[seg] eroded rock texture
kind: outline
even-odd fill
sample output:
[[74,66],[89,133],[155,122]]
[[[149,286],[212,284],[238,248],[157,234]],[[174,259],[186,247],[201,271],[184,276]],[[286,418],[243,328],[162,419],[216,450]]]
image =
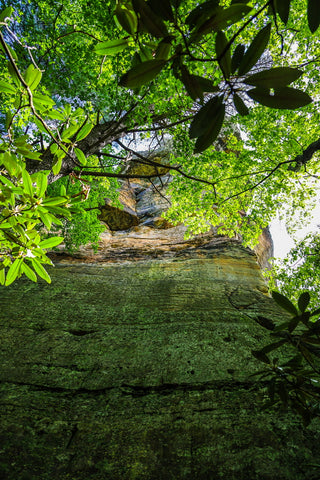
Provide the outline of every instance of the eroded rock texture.
[[97,256],[84,249],[76,258],[61,254],[54,256],[56,267],[51,271],[52,285],[21,280],[0,291],[1,368],[0,373],[0,478],[10,480],[299,480],[320,478],[314,464],[319,463],[319,433],[315,422],[305,431],[297,419],[279,412],[271,414],[260,410],[261,393],[249,375],[259,367],[249,352],[261,344],[266,333],[253,319],[258,314],[278,319],[283,315],[267,295],[255,254],[242,246],[239,241],[214,236],[214,232],[188,241],[183,240],[184,226],[146,226],[145,204],[141,204],[139,224],[129,230],[104,234]]

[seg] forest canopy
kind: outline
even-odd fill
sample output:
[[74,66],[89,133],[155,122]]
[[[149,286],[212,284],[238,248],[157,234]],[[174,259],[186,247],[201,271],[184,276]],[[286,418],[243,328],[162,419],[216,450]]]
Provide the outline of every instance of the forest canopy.
[[[52,263],[45,253],[65,240],[71,251],[86,243],[96,244],[102,227],[97,216],[105,199],[118,206],[118,179],[131,179],[125,172],[126,163],[134,156],[143,164],[153,166],[153,173],[146,175],[152,183],[163,165],[161,159],[151,155],[170,141],[170,156],[165,165],[172,175],[169,191],[171,206],[166,216],[173,223],[184,222],[192,233],[200,233],[215,225],[220,233],[232,236],[239,232],[247,245],[254,245],[261,231],[278,212],[288,222],[305,221],[315,201],[318,184],[320,137],[319,133],[320,13],[316,0],[271,0],[267,1],[213,0],[198,3],[193,0],[60,1],[21,1],[1,2],[0,27],[0,242],[1,246],[0,283],[10,285],[20,274],[37,281],[37,275],[51,282],[44,265]],[[148,144],[149,153],[142,152]]]

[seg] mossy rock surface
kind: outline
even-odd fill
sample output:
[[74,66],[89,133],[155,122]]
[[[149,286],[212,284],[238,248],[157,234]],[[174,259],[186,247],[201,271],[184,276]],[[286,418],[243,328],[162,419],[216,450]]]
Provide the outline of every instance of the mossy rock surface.
[[280,319],[283,314],[264,292],[264,285],[253,255],[240,246],[218,251],[207,249],[197,254],[166,260],[121,262],[102,265],[58,265],[51,271],[52,285],[21,280],[0,291],[1,370],[0,399],[0,478],[11,480],[35,479],[48,480],[286,480],[319,479],[316,468],[310,465],[320,463],[318,423],[303,429],[298,419],[280,412],[268,413],[260,410],[262,394],[249,375],[260,367],[249,351],[264,342],[265,332],[253,319],[258,314]]

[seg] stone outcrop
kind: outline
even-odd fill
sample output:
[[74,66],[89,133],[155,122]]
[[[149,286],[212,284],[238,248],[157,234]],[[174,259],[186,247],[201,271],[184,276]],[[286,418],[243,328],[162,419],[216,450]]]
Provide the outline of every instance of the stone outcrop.
[[[62,252],[53,255],[56,266],[51,269],[52,284],[48,285],[41,281],[37,284],[21,279],[9,287],[0,289],[0,382],[0,479],[12,480],[302,480],[319,478],[315,465],[320,463],[318,423],[314,422],[304,431],[298,419],[279,411],[269,412],[260,410],[264,394],[250,375],[260,367],[250,352],[262,343],[266,332],[253,320],[257,314],[280,320],[284,315],[268,296],[255,253],[243,247],[239,240],[215,236],[213,231],[189,240],[184,240],[184,227],[167,225],[158,228],[155,219],[159,218],[156,201],[148,214],[142,186],[137,183],[131,187],[139,200],[130,206],[140,223],[126,231],[107,231],[101,240],[97,255],[85,249],[73,258]],[[263,249],[265,258],[269,244]]]

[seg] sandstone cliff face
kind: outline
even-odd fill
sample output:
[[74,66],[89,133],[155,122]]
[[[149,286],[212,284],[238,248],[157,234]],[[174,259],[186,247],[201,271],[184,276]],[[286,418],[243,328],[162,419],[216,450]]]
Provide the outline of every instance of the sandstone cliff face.
[[137,217],[137,224],[128,231],[114,230],[103,235],[97,256],[85,249],[75,258],[62,253],[53,255],[57,266],[50,272],[53,280],[51,286],[41,282],[35,284],[22,280],[0,291],[0,325],[1,339],[0,402],[0,478],[11,480],[217,480],[300,480],[319,478],[311,464],[319,463],[319,431],[314,423],[305,432],[297,420],[281,412],[267,413],[260,410],[261,392],[250,376],[259,366],[249,352],[260,345],[266,332],[253,320],[257,314],[280,319],[283,315],[268,296],[254,252],[244,248],[238,240],[214,236],[214,232],[185,241],[183,237],[184,227],[158,223],[159,213],[156,202],[152,207],[153,215],[146,215],[149,200],[145,203],[131,203],[131,214]]

